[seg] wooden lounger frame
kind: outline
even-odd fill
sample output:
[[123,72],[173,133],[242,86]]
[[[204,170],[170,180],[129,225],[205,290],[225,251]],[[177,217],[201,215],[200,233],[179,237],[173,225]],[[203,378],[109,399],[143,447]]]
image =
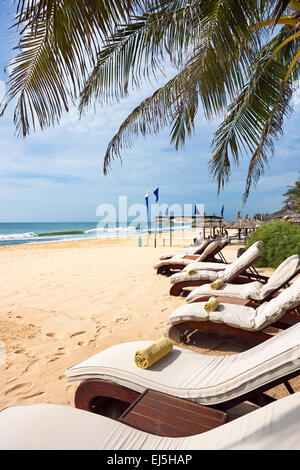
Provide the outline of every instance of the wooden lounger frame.
[[[105,414],[105,410],[101,408],[101,398],[109,398],[118,400],[124,402],[130,406],[141,394],[123,386],[106,380],[98,379],[90,379],[82,381],[75,392],[75,406],[80,409],[100,414]],[[226,411],[238,404],[248,401],[262,407],[276,400],[271,396],[266,394],[265,392],[280,384],[284,384],[290,394],[295,393],[288,381],[300,375],[300,369],[294,372],[281,377],[267,383],[249,392],[244,393],[239,396],[216,405],[206,405],[212,408]]]
[[[267,282],[269,278],[266,276],[260,275],[252,265],[261,257],[257,256],[251,263],[247,265],[242,269],[233,277],[229,280],[227,282],[239,284],[248,282],[252,280],[259,280],[262,282]],[[178,296],[182,291],[185,287],[189,287],[200,286],[208,283],[208,280],[194,280],[192,279],[187,281],[178,282],[172,285],[169,291],[170,295]]]
[[[210,331],[210,332],[236,336],[247,339],[255,340],[259,342],[263,342],[271,338],[272,335],[262,330],[255,331],[245,330],[241,328],[231,326],[224,323],[205,321],[188,320],[171,325],[168,330],[167,335],[171,340],[177,343],[186,342],[187,338],[197,331]],[[300,308],[298,307],[289,310],[277,321],[269,325],[270,326],[284,330],[300,322]],[[221,298],[222,302],[227,303],[238,304],[255,308],[261,305],[250,301],[243,301],[239,299],[227,298]]]
[[[267,296],[264,299],[260,300],[254,299],[256,300],[248,299],[250,300],[245,299],[245,301],[249,302],[251,302],[246,304],[250,306],[255,306],[255,304],[259,305],[265,302],[270,300],[278,293],[280,289],[290,287],[290,283],[299,273],[300,275],[300,268],[297,270],[292,274],[290,276],[286,281],[275,289]],[[232,297],[224,297],[222,296],[222,292],[220,290],[220,295],[217,295],[219,291],[216,291],[216,295],[214,292],[214,296],[218,299],[222,299],[222,302],[231,303],[238,303],[236,298]],[[203,296],[197,298],[191,301],[190,303],[194,303],[206,301],[205,302],[212,296],[203,295]]]
[[[228,242],[221,247],[217,246],[202,262],[208,262],[223,263],[228,264],[224,256],[221,252],[225,246],[227,246]],[[186,264],[182,263],[178,259],[178,263],[174,263],[166,265],[163,265],[157,268],[157,274],[169,275],[173,273],[173,271],[180,271],[186,267]],[[187,260],[196,261],[201,255],[201,254],[197,255],[186,255],[181,258]],[[221,259],[214,258],[217,254]]]

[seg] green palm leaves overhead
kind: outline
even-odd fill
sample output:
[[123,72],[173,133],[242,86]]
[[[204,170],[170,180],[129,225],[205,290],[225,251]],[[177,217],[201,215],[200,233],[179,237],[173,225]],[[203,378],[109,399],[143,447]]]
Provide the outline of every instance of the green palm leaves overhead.
[[250,161],[244,196],[245,201],[252,185],[258,181],[274,151],[274,143],[282,132],[284,118],[291,113],[294,85],[299,78],[300,56],[300,1],[242,0],[143,0],[92,0],[88,2],[79,0],[20,0],[17,7],[16,27],[20,35],[18,52],[11,65],[7,96],[2,107],[2,114],[12,100],[15,106],[14,118],[17,134],[25,136],[38,125],[42,129],[57,122],[70,105],[78,100],[81,114],[92,104],[109,102],[122,99],[132,90],[161,71],[166,63],[172,63],[175,69],[174,77],[139,105],[125,120],[109,144],[104,160],[104,171],[107,171],[113,159],[122,157],[123,152],[134,143],[134,135],[156,133],[165,127],[170,127],[170,140],[177,148],[185,142],[195,126],[198,109],[201,105],[208,120],[217,115],[225,116],[214,137],[210,169],[213,178],[217,180],[219,190],[229,181],[233,164],[238,164],[243,155],[248,155]]
[[293,186],[288,186],[288,188],[289,188],[287,192],[282,195],[286,197],[286,198],[284,202],[292,209],[296,211],[300,211],[300,177]]

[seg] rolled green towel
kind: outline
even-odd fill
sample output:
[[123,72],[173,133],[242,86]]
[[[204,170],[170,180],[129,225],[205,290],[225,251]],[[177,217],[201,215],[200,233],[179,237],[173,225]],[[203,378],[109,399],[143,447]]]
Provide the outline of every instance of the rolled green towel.
[[207,312],[211,312],[215,311],[218,307],[219,305],[219,301],[214,297],[210,297],[208,301],[205,303],[204,308]]
[[191,267],[187,269],[186,272],[188,275],[192,275],[196,273],[195,269],[194,269]]
[[215,290],[217,290],[224,285],[224,283],[223,279],[218,279],[214,281],[210,284],[210,287]]
[[149,367],[173,350],[173,345],[171,341],[166,338],[161,338],[161,339],[151,344],[143,350],[136,351],[134,360],[136,365],[141,368],[145,369]]

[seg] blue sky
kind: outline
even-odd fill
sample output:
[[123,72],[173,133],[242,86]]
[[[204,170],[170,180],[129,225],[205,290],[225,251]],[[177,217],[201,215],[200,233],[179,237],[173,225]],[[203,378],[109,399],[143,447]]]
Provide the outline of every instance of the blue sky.
[[[12,118],[14,109],[9,109],[5,117],[0,119],[0,177],[0,222],[35,221],[96,221],[96,209],[100,203],[117,204],[119,195],[128,195],[128,203],[143,203],[146,189],[152,191],[159,185],[161,203],[205,204],[205,212],[219,214],[223,203],[225,207],[224,215],[229,221],[235,217],[237,210],[241,210],[243,215],[278,210],[281,206],[286,186],[295,182],[299,174],[300,138],[299,134],[300,112],[300,99],[295,99],[295,112],[285,124],[285,135],[276,145],[276,152],[265,175],[251,193],[246,207],[241,206],[248,161],[246,157],[238,167],[233,168],[231,181],[218,197],[216,183],[211,182],[208,169],[212,138],[217,126],[217,121],[208,123],[200,112],[197,118],[195,134],[179,152],[169,145],[168,129],[158,135],[138,138],[131,150],[124,153],[123,165],[118,161],[114,162],[108,176],[104,177],[102,173],[103,159],[107,145],[128,113],[143,99],[152,93],[156,87],[146,84],[140,90],[132,93],[128,99],[108,107],[97,106],[96,113],[92,111],[79,121],[77,109],[72,109],[61,121],[60,125],[42,132],[38,131],[24,140],[15,138]],[[14,7],[12,1],[0,0],[0,96],[4,94],[6,77],[3,69],[13,55],[12,48],[15,44],[14,34],[7,29],[12,24]]]

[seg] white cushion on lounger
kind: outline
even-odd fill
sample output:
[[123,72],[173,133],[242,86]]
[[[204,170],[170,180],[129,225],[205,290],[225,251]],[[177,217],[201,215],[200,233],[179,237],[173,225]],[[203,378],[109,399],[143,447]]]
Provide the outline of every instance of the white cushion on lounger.
[[180,265],[187,266],[189,265],[191,261],[190,259],[186,259],[182,257],[179,256],[175,256],[169,259],[163,260],[162,260],[154,265],[154,269],[157,269],[163,266],[171,266],[169,267]]
[[212,289],[209,284],[205,284],[201,286],[197,287],[190,292],[186,299],[187,302],[192,302],[199,298],[206,296],[220,296],[231,297],[241,299],[260,299],[260,295],[261,289],[264,285],[258,281],[251,282],[237,285],[237,284],[226,283],[217,290]]
[[278,267],[269,278],[268,282],[262,288],[261,293],[262,299],[266,297],[273,291],[277,289],[290,279],[290,277],[300,269],[300,256],[296,254],[291,256],[281,263]]
[[188,276],[184,272],[176,273],[170,277],[170,282],[174,284],[191,280],[202,280],[213,281],[221,278],[225,281],[229,281],[233,278],[239,273],[244,271],[244,268],[251,264],[259,257],[261,248],[263,245],[263,241],[258,241],[249,248],[238,258],[232,263],[226,265],[225,271],[219,271],[214,274],[212,270],[208,275],[209,271],[203,271],[205,270],[198,271],[197,270],[197,261],[188,266],[196,270],[198,272],[194,275]]
[[299,426],[300,418],[300,393],[295,393],[256,410],[217,428],[198,435],[181,438],[169,438],[153,435],[130,427],[124,424],[100,415],[62,405],[44,404],[16,406],[7,408],[0,413],[0,449],[5,450],[132,450],[162,450],[166,451],[175,450],[228,450],[232,449],[273,450],[300,450],[300,442]]
[[218,308],[218,309],[212,312],[207,312],[204,308],[205,302],[199,302],[197,303],[185,304],[175,310],[170,314],[169,319],[170,324],[175,324],[187,321],[195,321],[199,322],[204,321],[209,321],[217,323],[224,323],[234,327],[248,330],[252,330],[256,329],[255,319],[256,317],[256,311],[254,308],[250,307],[226,303],[221,303]]
[[218,291],[211,289],[210,284],[205,284],[194,289],[187,297],[187,302],[191,302],[204,296],[210,296],[215,295],[245,299],[262,300],[285,283],[299,271],[300,267],[300,255],[292,255],[279,265],[270,277],[266,285],[258,281],[251,282],[239,285],[229,283],[225,283]]
[[211,262],[199,262],[195,261],[195,262],[190,260],[190,264],[181,271],[185,273],[188,269],[192,268],[198,271],[204,270],[223,271],[228,265],[227,263]]
[[189,254],[192,255],[196,255],[201,253],[203,249],[207,247],[211,241],[209,240],[204,240],[201,244],[197,246],[187,247],[183,250],[180,250],[167,253],[161,256],[160,259],[163,260],[171,258],[175,256],[177,257],[180,256],[184,256]]
[[300,303],[300,278],[298,278],[291,286],[282,291],[279,295],[268,302],[263,304],[257,308],[257,322],[262,322],[261,318],[265,318],[265,323],[270,324],[282,317],[284,313],[288,310],[298,306]]
[[300,369],[300,360],[294,360],[300,356],[300,324],[296,325],[247,351],[235,355],[221,356],[209,356],[174,346],[173,350],[167,355],[148,369],[139,369],[134,362],[134,355],[137,350],[147,347],[152,341],[143,341],[119,344],[99,353],[66,370],[68,380],[102,379],[111,381],[140,392],[149,388],[169,394],[206,404],[214,404],[223,402],[255,389],[262,385],[286,374]]
[[206,247],[202,254],[201,253],[198,260],[199,262],[203,261],[210,255],[218,248],[220,249],[224,246],[225,242],[223,241],[213,241]]
[[233,278],[236,274],[240,272],[243,267],[250,265],[260,256],[260,251],[263,245],[263,241],[258,241],[252,245],[238,258],[232,263],[227,266],[224,271],[224,277],[223,275],[224,280],[228,281],[228,280]]
[[283,291],[276,297],[270,301],[263,304],[256,309],[255,308],[227,303],[221,303],[216,311],[210,312],[206,312],[204,308],[205,302],[186,304],[178,308],[170,315],[169,320],[171,324],[179,323],[187,321],[210,321],[218,323],[224,323],[230,326],[247,330],[257,331],[262,329],[278,320],[290,309],[300,305],[300,277],[288,288]]
[[175,284],[179,282],[191,281],[195,280],[204,281],[214,281],[219,278],[222,278],[223,271],[207,270],[200,270],[202,271],[198,271],[194,274],[189,275],[185,272],[181,272],[173,274],[170,278],[170,282],[171,284]]

